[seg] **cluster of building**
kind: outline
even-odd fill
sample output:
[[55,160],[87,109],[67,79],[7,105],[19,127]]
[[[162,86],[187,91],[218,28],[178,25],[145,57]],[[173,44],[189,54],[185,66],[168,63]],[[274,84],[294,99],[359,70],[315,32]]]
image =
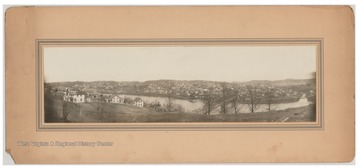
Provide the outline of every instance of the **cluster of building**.
[[[66,91],[63,96],[63,100],[67,102],[80,103],[100,102],[112,103],[119,104],[130,104],[135,106],[142,107],[144,106],[144,101],[140,98],[138,97],[133,100],[129,99],[131,98],[126,98],[118,95],[104,94],[80,94],[67,91]],[[124,101],[127,99],[128,99],[128,101]]]
[[[69,83],[64,83],[60,87],[58,83],[57,88],[63,88],[61,89],[70,88],[73,90],[79,90],[85,92],[85,94],[89,93],[94,94],[104,94],[108,93],[111,97],[112,94],[148,95],[146,96],[161,96],[170,95],[175,98],[199,99],[204,95],[209,93],[210,90],[213,95],[217,95],[221,96],[223,93],[223,88],[222,83],[218,82],[206,81],[178,81],[160,80],[155,81],[139,82],[122,82],[108,81],[86,82],[78,82],[73,84]],[[275,97],[282,97],[286,96],[295,97],[301,96],[304,92],[296,88],[302,87],[307,85],[308,81],[304,80],[303,81],[295,80],[283,80],[285,81],[271,82],[263,82],[259,81],[256,85],[258,89],[257,93],[265,94],[267,90],[272,89]],[[244,97],[247,93],[246,85],[247,86],[251,85],[251,83],[227,83],[227,89],[234,90]],[[289,86],[296,89],[291,89]]]
[[199,82],[177,81],[179,82],[172,83],[171,86],[167,86],[166,83],[152,84],[150,84],[145,87],[141,88],[140,92],[142,92],[145,94],[165,95],[170,93],[171,94],[177,97],[193,98],[194,99],[201,98],[201,96],[205,94],[210,88],[213,89],[213,94],[220,94],[221,88],[221,86],[216,84],[212,82],[203,82],[197,81]]

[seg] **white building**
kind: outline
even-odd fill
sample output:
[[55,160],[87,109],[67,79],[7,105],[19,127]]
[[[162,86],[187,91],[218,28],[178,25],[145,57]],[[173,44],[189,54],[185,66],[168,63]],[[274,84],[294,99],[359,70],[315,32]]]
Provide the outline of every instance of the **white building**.
[[110,101],[112,103],[124,103],[124,99],[118,96],[113,96]]
[[135,98],[134,105],[139,107],[143,107],[144,105],[144,101],[140,98],[136,97],[138,98]]
[[76,103],[84,103],[85,101],[85,95],[73,95],[72,98],[73,98],[73,102]]
[[85,101],[85,95],[64,95],[63,100],[69,102],[80,103],[84,103]]

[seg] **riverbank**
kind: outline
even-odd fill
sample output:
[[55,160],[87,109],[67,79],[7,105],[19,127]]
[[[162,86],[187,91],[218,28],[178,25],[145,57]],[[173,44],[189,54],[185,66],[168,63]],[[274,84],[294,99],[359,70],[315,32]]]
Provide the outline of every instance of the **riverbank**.
[[[56,122],[100,123],[109,123],[113,122],[130,123],[155,122],[304,122],[315,121],[315,107],[312,103],[308,106],[293,108],[282,110],[264,112],[250,113],[226,114],[213,114],[209,115],[189,113],[169,112],[156,112],[140,107],[125,104],[97,103],[85,103],[79,104],[80,108],[79,112],[71,112],[68,116],[67,120],[65,121],[61,119],[61,115],[62,108],[59,100],[56,104],[56,112],[59,117]],[[103,112],[97,110],[99,106],[103,108]]]
[[[271,103],[275,104],[288,103],[298,102],[301,97],[301,95],[297,96],[288,96],[276,97],[272,98]],[[158,94],[145,94],[127,93],[118,93],[118,95],[122,96],[141,97],[158,98],[163,99],[167,99],[168,97],[168,95]],[[201,103],[201,99],[199,98],[190,98],[181,96],[171,95],[170,98],[175,99],[187,101],[191,102],[195,102],[200,101]],[[265,104],[269,101],[265,98],[257,100],[260,101],[257,103],[261,104]],[[239,98],[239,102],[237,103],[245,103],[247,102]],[[221,97],[220,95],[219,97]]]
[[314,112],[310,106],[305,106],[307,107],[292,108],[284,110],[276,111],[265,112],[253,113],[225,114],[206,115],[202,114],[177,113],[151,113],[139,115],[117,114],[116,117],[116,122],[310,122],[315,121]]

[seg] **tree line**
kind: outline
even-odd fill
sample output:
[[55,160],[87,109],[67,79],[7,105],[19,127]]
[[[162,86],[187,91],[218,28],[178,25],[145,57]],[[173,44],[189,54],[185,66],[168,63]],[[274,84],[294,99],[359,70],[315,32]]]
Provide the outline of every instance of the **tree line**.
[[[208,115],[214,110],[220,106],[220,113],[225,114],[229,113],[228,110],[228,106],[230,103],[230,108],[233,108],[234,113],[239,113],[239,104],[246,104],[249,108],[249,112],[254,113],[257,111],[261,104],[266,104],[266,108],[268,111],[273,110],[274,106],[274,89],[269,89],[264,93],[260,92],[258,86],[254,85],[249,85],[245,87],[247,88],[231,87],[225,83],[221,83],[221,95],[215,95],[213,89],[208,89],[204,95],[202,95],[201,99],[204,105],[203,108],[204,114]],[[242,91],[247,94],[241,94]]]
[[[70,113],[74,112],[78,112],[80,111],[80,107],[79,105],[75,103],[62,100],[59,96],[54,94],[52,91],[52,86],[47,84],[48,83],[44,83],[44,114],[45,122],[60,122],[58,121],[65,122],[69,122],[68,117]],[[60,114],[57,112],[56,103],[55,101],[59,99],[61,99],[61,112]]]

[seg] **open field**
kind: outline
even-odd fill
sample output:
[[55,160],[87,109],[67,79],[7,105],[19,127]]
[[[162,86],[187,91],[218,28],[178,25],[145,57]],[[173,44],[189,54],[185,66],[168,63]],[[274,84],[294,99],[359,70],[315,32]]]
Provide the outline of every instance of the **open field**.
[[311,112],[308,107],[301,107],[299,108],[294,108],[280,111],[253,113],[226,114],[222,114],[206,115],[202,114],[180,113],[153,113],[133,115],[125,114],[119,114],[115,115],[117,122],[300,122],[311,121]]
[[[66,122],[95,122],[93,123],[102,122],[306,122],[315,121],[315,109],[313,104],[303,107],[291,108],[284,110],[264,112],[252,113],[224,114],[214,114],[210,115],[189,113],[169,112],[155,112],[145,108],[122,104],[100,103],[83,103],[79,104],[80,110],[76,112],[72,112],[69,114]],[[62,113],[61,101],[55,102],[57,116],[61,117]],[[97,109],[100,107],[104,110],[102,111]],[[63,120],[59,119],[58,122],[64,122]]]

